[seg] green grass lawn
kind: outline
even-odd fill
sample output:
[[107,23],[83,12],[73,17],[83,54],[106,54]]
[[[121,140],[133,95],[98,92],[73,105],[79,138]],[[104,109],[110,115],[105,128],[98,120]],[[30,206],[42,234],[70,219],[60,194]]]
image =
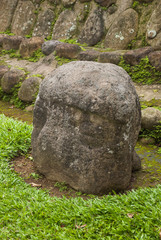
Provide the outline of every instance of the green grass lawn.
[[28,239],[39,240],[58,240],[93,239],[102,240],[106,239],[117,240],[121,239],[126,240],[130,239],[147,240],[160,239],[161,217],[161,185],[154,188],[147,188],[129,192],[127,195],[108,195],[101,198],[92,198],[84,201],[81,197],[73,198],[62,198],[50,197],[48,193],[42,190],[38,190],[28,185],[14,172],[9,164],[10,160],[17,155],[28,153],[31,143],[31,137],[32,127],[24,123],[8,118],[0,114],[0,239],[7,240],[24,240]]

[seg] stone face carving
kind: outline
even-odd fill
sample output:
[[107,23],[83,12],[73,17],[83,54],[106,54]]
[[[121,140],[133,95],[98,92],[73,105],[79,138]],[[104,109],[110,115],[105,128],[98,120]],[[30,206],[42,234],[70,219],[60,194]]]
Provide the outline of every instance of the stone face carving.
[[134,87],[128,74],[121,68],[112,64],[107,64],[85,61],[76,61],[64,65],[55,70],[49,77],[43,80],[36,102],[34,112],[34,129],[32,135],[32,143],[33,155],[36,168],[49,179],[67,183],[72,187],[83,192],[97,194],[107,193],[109,191],[126,189],[130,182],[132,169],[134,165],[134,170],[140,165],[138,159],[133,160],[136,156],[134,149],[140,128],[140,109],[139,100]]

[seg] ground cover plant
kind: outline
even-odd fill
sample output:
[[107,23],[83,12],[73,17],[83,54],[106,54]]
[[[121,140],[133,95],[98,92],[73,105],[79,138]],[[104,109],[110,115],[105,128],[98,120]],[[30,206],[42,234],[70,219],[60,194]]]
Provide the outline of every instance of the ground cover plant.
[[66,197],[59,198],[55,197],[50,197],[46,191],[38,190],[23,182],[19,175],[14,172],[9,163],[11,159],[17,155],[23,154],[27,154],[30,148],[32,126],[6,117],[0,114],[0,204],[0,239],[6,239],[22,240],[31,239],[35,240],[42,239],[48,240],[53,239],[67,240],[82,239],[133,239],[144,240],[149,239],[160,239],[161,217],[161,185],[154,188],[148,188],[140,189],[121,195],[108,195],[100,197],[95,197],[85,200],[80,197],[66,199]]

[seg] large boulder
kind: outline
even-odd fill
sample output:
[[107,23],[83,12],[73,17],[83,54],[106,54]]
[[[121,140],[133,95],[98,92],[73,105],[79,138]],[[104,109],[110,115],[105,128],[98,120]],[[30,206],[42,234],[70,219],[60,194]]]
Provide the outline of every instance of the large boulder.
[[161,111],[157,109],[152,107],[149,107],[144,109],[140,112],[142,113],[142,117],[141,124],[143,128],[148,129],[152,129],[157,125],[161,125]]
[[139,161],[135,159],[134,149],[140,128],[140,119],[141,117],[139,100],[134,87],[128,74],[121,68],[112,64],[107,64],[85,61],[76,61],[64,65],[55,70],[51,75],[43,80],[35,105],[34,114],[34,127],[32,135],[32,145],[34,162],[37,169],[48,178],[56,181],[65,182],[75,189],[83,192],[97,194],[107,193],[112,190],[122,190],[128,187],[131,177],[132,168],[136,169],[136,163]]

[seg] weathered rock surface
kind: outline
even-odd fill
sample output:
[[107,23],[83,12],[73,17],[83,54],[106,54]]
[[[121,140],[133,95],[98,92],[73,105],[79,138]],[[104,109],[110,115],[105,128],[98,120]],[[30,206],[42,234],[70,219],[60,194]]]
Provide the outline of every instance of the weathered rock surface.
[[3,76],[1,80],[1,86],[3,91],[7,93],[10,93],[13,87],[17,84],[24,79],[25,75],[25,72],[23,70],[15,69],[13,70],[7,71]]
[[161,71],[161,51],[156,51],[151,53],[148,55],[148,57],[150,62],[152,66],[153,66],[159,71]]
[[77,17],[74,11],[67,9],[66,10],[62,12],[59,16],[57,21],[56,22],[54,26],[52,37],[52,38],[57,40],[60,39],[67,39],[73,37],[76,32],[77,27],[77,23],[76,21]]
[[107,63],[112,63],[118,65],[120,61],[122,56],[124,55],[124,51],[121,51],[117,50],[119,51],[108,52],[104,52],[99,55],[98,62]]
[[99,51],[91,50],[86,50],[88,51],[83,51],[79,53],[78,58],[79,60],[84,61],[96,61],[98,58],[100,54],[100,52]]
[[134,155],[134,149],[140,128],[140,107],[138,98],[129,76],[123,69],[115,65],[83,61],[76,61],[62,66],[57,69],[47,78],[43,80],[36,102],[34,112],[34,129],[32,135],[32,146],[35,165],[39,171],[49,179],[67,183],[74,188],[83,192],[98,194],[105,193],[112,190],[119,190],[126,189],[130,182]]
[[108,48],[117,49],[125,49],[127,48],[130,41],[134,39],[137,33],[138,27],[138,13],[132,9],[127,9],[129,10],[124,11],[114,22],[109,29],[105,38],[104,46]]
[[1,85],[1,80],[4,74],[8,71],[9,71],[9,67],[5,65],[1,65],[0,68],[0,87]]
[[124,59],[126,62],[127,63],[131,65],[134,65],[139,64],[141,59],[147,57],[145,56],[149,56],[149,53],[153,52],[155,50],[151,47],[143,47],[145,48],[141,48],[133,50],[127,51],[124,55]]
[[56,54],[57,56],[70,59],[77,58],[78,55],[81,50],[81,49],[78,45],[74,44],[70,44],[64,43],[62,44],[58,44],[55,49]]
[[18,50],[23,39],[23,37],[19,36],[5,36],[3,39],[3,49],[8,50],[15,49],[13,50]]
[[0,12],[0,32],[3,32],[7,30],[11,24],[12,19],[13,15],[14,12],[18,2],[18,0],[1,0],[0,5],[1,3]]
[[95,0],[95,2],[100,4],[101,6],[106,7],[108,8],[109,6],[116,3],[116,0]]
[[37,22],[34,28],[32,36],[43,36],[44,38],[50,36],[52,28],[52,23],[55,17],[55,15],[53,11],[48,7],[50,6],[42,6],[43,8],[43,10],[38,16]]
[[29,39],[23,39],[23,40],[20,45],[19,51],[22,57],[30,57],[33,53],[35,51],[41,48],[44,41],[42,37],[33,37]]
[[43,54],[48,55],[52,53],[55,49],[58,44],[63,44],[59,41],[55,40],[49,40],[51,41],[47,41],[42,44],[42,50]]
[[42,79],[38,77],[32,77],[25,79],[22,84],[20,88],[18,93],[18,97],[23,101],[26,102],[30,102],[34,101],[37,95],[39,88],[39,86],[42,81]]
[[31,1],[27,0],[24,1],[20,0],[14,14],[12,23],[11,27],[11,31],[17,35],[24,36],[30,34],[34,25],[36,19],[35,10],[36,10],[35,7]]
[[153,129],[155,127],[153,126],[160,125],[161,125],[161,111],[157,109],[152,107],[147,107],[149,108],[144,109],[141,111],[142,115],[142,117],[141,124],[143,128],[149,129]]
[[147,24],[147,28],[146,37],[147,42],[152,46],[157,46],[161,47],[161,2],[157,2],[159,3],[155,6],[157,6],[153,12],[150,19],[149,20]]
[[75,0],[62,0],[62,2],[64,7],[68,7],[72,5],[77,1]]
[[89,16],[79,37],[78,40],[81,43],[86,43],[91,46],[92,46],[98,43],[101,39],[103,35],[104,29],[103,14],[100,8],[98,8],[94,10]]

